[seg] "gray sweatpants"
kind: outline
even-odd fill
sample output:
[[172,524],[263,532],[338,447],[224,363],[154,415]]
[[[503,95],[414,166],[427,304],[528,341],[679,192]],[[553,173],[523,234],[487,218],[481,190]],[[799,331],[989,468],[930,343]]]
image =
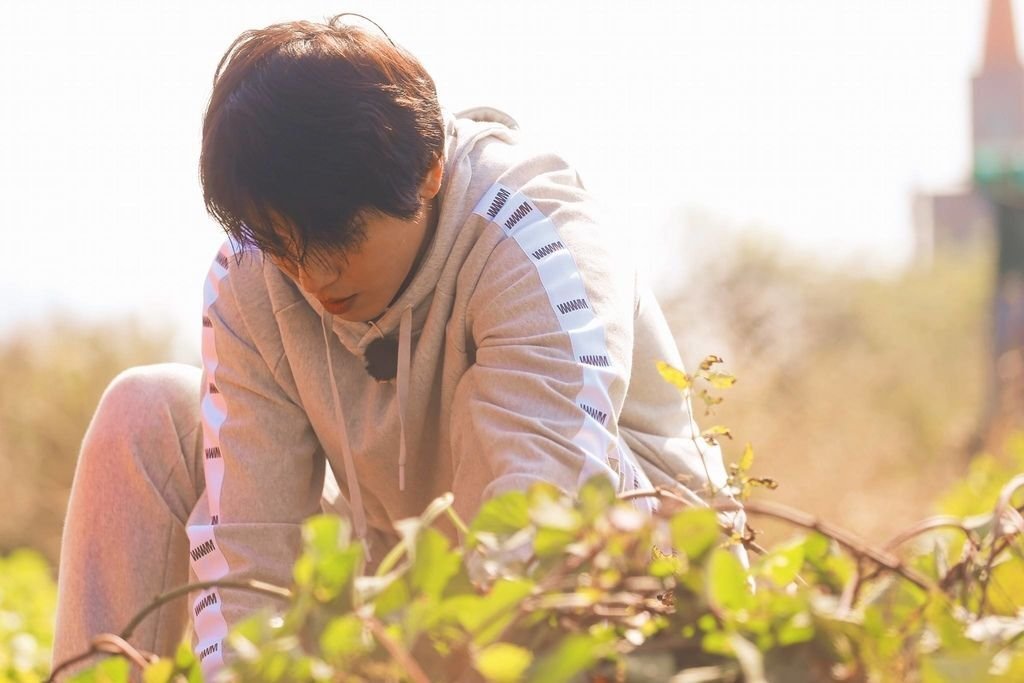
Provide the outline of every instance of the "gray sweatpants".
[[[134,368],[121,373],[105,391],[84,438],[75,473],[62,540],[58,581],[58,600],[53,657],[54,665],[89,649],[91,638],[100,633],[120,633],[138,612],[160,594],[195,579],[188,564],[189,544],[184,525],[204,488],[200,403],[201,369],[187,365],[163,364]],[[138,626],[129,641],[138,648],[163,655],[173,653],[189,627],[187,598],[183,597],[161,606]],[[336,481],[328,468],[323,508],[344,512]],[[90,661],[66,670],[75,671],[96,662]]]

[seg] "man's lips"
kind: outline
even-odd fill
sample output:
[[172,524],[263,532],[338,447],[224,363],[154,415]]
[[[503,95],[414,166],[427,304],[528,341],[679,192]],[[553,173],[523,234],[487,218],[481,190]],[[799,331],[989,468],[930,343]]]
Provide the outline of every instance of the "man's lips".
[[341,315],[351,309],[358,294],[354,294],[344,298],[338,298],[325,301],[321,301],[323,308],[333,315]]

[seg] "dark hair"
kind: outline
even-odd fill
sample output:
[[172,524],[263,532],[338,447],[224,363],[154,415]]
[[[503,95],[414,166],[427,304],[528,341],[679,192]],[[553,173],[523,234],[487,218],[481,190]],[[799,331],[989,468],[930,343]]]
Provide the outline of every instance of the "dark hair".
[[[206,208],[232,238],[272,255],[303,258],[308,254],[354,246],[363,236],[361,218],[371,211],[411,220],[420,209],[419,189],[434,161],[443,155],[444,125],[433,80],[415,57],[383,36],[341,22],[341,15],[323,24],[304,21],[279,24],[243,33],[231,44],[217,68],[211,98],[204,120],[200,170]],[[296,242],[297,255],[274,229],[285,227]]]

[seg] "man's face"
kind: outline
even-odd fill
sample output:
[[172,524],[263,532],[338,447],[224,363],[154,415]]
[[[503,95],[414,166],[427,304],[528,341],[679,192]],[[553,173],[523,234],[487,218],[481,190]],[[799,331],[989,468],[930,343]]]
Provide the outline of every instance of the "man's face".
[[423,209],[414,220],[403,220],[377,213],[364,216],[365,237],[355,246],[343,252],[326,251],[310,257],[300,264],[293,259],[285,259],[268,255],[269,259],[310,295],[316,297],[328,312],[345,320],[364,322],[378,317],[392,302],[413,265],[426,239],[431,216],[429,210]]
[[[362,216],[364,236],[357,245],[344,251],[319,253],[300,264],[297,260],[268,256],[271,261],[309,294],[317,298],[329,313],[348,321],[365,322],[379,317],[396,297],[430,236],[437,219],[431,202],[440,190],[443,164],[439,158],[431,168],[420,188],[421,209],[413,220],[404,220],[376,212],[369,212]],[[286,228],[278,231],[286,243],[294,243]]]

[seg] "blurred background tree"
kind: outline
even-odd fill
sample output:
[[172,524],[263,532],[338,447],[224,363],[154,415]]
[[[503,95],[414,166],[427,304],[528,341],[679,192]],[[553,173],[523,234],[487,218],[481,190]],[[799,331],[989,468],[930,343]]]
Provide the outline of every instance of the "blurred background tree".
[[878,540],[933,511],[934,496],[960,478],[970,457],[983,445],[989,362],[990,297],[994,278],[991,247],[936,253],[933,262],[888,275],[866,276],[863,269],[826,269],[811,255],[780,251],[738,230],[703,216],[690,219],[699,246],[683,253],[693,275],[662,301],[688,367],[694,367],[707,352],[719,354],[739,380],[712,416],[698,417],[703,424],[724,423],[732,428],[737,442],[725,443],[726,461],[738,461],[745,441],[752,442],[757,453],[758,475],[776,478],[781,485],[771,496]]
[[10,327],[0,342],[0,376],[4,377],[0,393],[0,505],[0,556],[22,545],[38,549],[55,565],[59,550],[62,525],[79,446],[103,390],[119,371],[135,365],[173,360],[190,360],[187,355],[174,351],[174,335],[171,330],[144,326],[132,318],[88,322],[58,314],[48,319]]

